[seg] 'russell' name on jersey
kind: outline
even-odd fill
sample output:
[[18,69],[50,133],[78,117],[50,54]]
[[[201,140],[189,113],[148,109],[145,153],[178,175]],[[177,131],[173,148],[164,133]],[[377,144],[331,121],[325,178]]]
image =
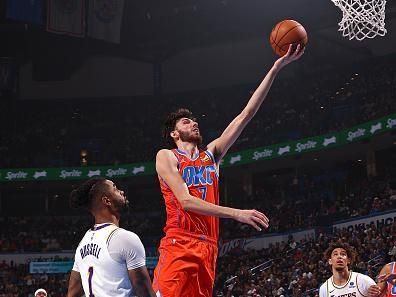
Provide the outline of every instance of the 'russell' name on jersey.
[[98,245],[93,243],[89,243],[81,247],[80,252],[82,260],[85,256],[89,255],[92,255],[96,257],[98,260],[101,249]]

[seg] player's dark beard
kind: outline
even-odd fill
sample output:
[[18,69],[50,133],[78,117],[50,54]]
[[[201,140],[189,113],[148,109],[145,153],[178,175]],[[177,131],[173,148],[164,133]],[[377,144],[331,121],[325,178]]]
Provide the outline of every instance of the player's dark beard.
[[115,206],[116,206],[117,210],[120,214],[122,214],[128,211],[129,207],[129,202],[127,198],[123,201],[118,201],[117,199],[117,202]]
[[203,140],[201,135],[192,135],[187,132],[179,131],[180,139],[184,142],[191,142],[197,145],[198,145],[202,144],[202,140]]

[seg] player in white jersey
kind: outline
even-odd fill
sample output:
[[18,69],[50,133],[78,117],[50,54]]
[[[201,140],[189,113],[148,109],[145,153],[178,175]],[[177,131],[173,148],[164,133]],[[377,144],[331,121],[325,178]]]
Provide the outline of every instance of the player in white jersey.
[[89,180],[76,189],[72,191],[70,198],[71,205],[75,207],[86,207],[95,218],[95,225],[87,232],[76,249],[74,266],[71,272],[67,297],[80,297],[83,290],[86,297],[108,297],[145,296],[155,297],[148,272],[145,263],[145,251],[142,243],[136,234],[119,227],[120,214],[128,205],[128,201],[123,191],[119,190],[112,181],[102,178],[94,178]]
[[331,244],[329,248],[324,252],[332,271],[332,275],[326,282],[321,285],[319,292],[319,297],[368,297],[377,296],[378,288],[373,279],[366,275],[351,271],[350,266],[353,262],[356,256],[354,249],[349,244],[341,242],[336,242]]

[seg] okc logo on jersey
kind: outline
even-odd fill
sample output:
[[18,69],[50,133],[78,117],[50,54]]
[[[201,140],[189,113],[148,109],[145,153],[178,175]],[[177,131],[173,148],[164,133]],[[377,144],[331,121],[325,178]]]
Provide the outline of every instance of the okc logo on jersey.
[[206,166],[188,166],[183,169],[182,176],[183,180],[184,180],[188,187],[192,185],[196,186],[201,185],[211,185],[213,184],[213,180],[211,176],[211,173],[216,173],[216,169],[215,169],[214,165],[208,165]]

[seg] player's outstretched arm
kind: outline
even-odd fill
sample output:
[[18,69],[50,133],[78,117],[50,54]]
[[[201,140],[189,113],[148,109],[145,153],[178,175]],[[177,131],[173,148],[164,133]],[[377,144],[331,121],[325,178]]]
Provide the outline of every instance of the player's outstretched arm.
[[68,290],[67,295],[67,297],[78,297],[82,296],[83,292],[82,282],[81,280],[81,276],[79,272],[72,270],[70,274]]
[[150,277],[148,272],[146,266],[141,266],[143,267],[135,268],[137,269],[128,270],[129,277],[135,292],[135,293],[139,297],[156,297],[156,296],[152,288]]
[[170,150],[164,149],[158,152],[156,159],[156,169],[158,174],[170,188],[174,194],[184,210],[194,212],[200,214],[226,218],[231,218],[240,222],[248,224],[260,231],[263,228],[268,228],[269,222],[268,218],[262,213],[256,210],[243,210],[221,206],[206,202],[199,197],[192,196],[189,192],[186,184],[183,180],[177,168],[177,160],[174,154]]
[[292,46],[289,47],[287,54],[277,60],[253,94],[246,106],[238,116],[229,124],[220,137],[211,142],[207,147],[214,155],[218,163],[224,156],[230,147],[236,140],[246,126],[251,120],[257,112],[267,95],[276,76],[281,69],[288,64],[300,58],[304,52],[304,48],[301,48],[299,44],[296,50],[292,53]]

